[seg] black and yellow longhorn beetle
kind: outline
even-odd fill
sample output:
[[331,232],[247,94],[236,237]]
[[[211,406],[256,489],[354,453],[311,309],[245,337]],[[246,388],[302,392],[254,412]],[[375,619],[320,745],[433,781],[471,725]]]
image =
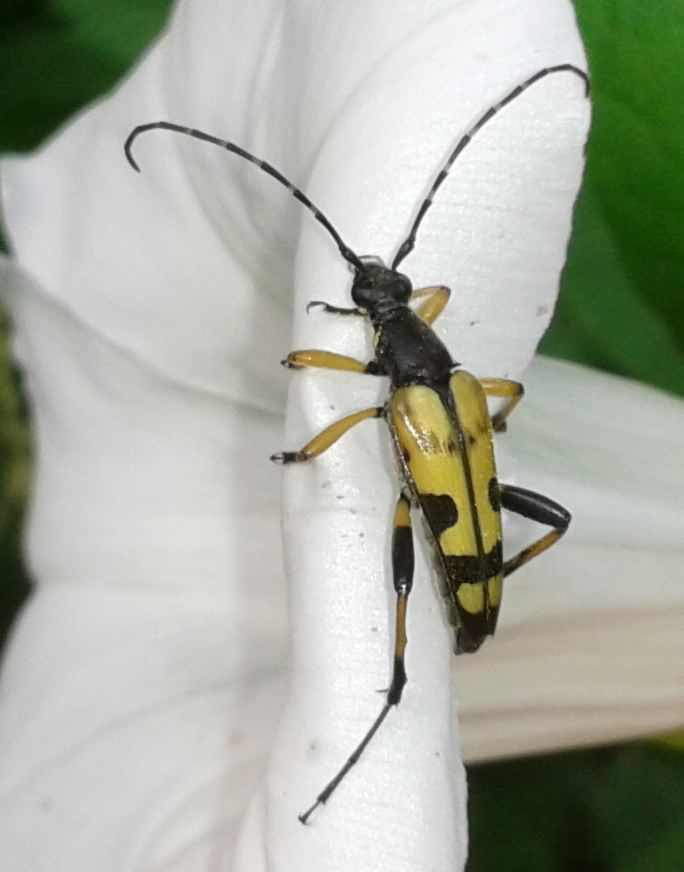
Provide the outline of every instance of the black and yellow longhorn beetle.
[[[236,145],[197,130],[162,121],[136,126],[125,143],[125,154],[134,169],[139,170],[130,149],[138,134],[154,129],[169,130],[215,144],[251,162],[285,186],[329,232],[354,274],[351,291],[354,308],[341,308],[316,300],[307,305],[341,316],[358,316],[368,319],[374,334],[375,358],[368,363],[326,350],[293,350],[282,363],[291,370],[311,367],[389,377],[391,389],[385,405],[355,412],[330,425],[299,450],[275,453],[270,460],[283,464],[308,461],[324,452],[354,426],[367,419],[384,418],[389,428],[400,473],[401,491],[395,510],[392,548],[393,580],[397,598],[393,674],[382,710],[341,769],[300,817],[304,824],[318,806],[324,804],[360,757],[393,706],[399,703],[407,678],[404,664],[407,604],[413,581],[414,561],[410,508],[414,506],[421,509],[434,545],[448,622],[454,629],[456,654],[477,651],[486,637],[494,633],[502,595],[503,578],[554,544],[567,530],[571,516],[567,510],[545,496],[497,481],[492,431],[501,431],[523,394],[523,385],[503,378],[478,378],[460,368],[431,326],[449,301],[450,289],[439,285],[413,290],[410,279],[396,269],[414,247],[419,226],[459,154],[487,122],[534,83],[553,73],[566,71],[581,77],[589,94],[588,74],[570,63],[538,70],[483,114],[459,140],[423,200],[406,239],[401,244],[389,268],[376,256],[359,256],[347,246],[326,216],[275,168]],[[516,555],[503,560],[501,507],[553,529]],[[504,406],[490,418],[486,397],[503,398]],[[421,300],[415,311],[408,304]]]

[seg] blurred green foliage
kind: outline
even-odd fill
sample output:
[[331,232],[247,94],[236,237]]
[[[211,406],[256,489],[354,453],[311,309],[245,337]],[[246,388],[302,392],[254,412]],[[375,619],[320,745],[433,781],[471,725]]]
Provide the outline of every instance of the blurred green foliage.
[[577,0],[575,5],[592,75],[593,115],[585,180],[576,213],[574,232],[554,324],[542,343],[543,352],[610,370],[684,395],[684,306],[681,301],[684,282],[684,187],[683,164],[684,106],[679,85],[684,83],[684,3],[656,0],[646,3],[629,0]]
[[[27,150],[35,146],[79,108],[110,88],[162,26],[170,4],[167,0],[137,0],[136,4],[117,0],[29,0],[5,0],[0,7],[0,103],[3,119],[0,129],[0,152]],[[3,319],[0,323],[0,646],[16,610],[28,592],[28,580],[20,556],[20,531],[28,487],[28,441],[26,417],[21,408],[17,390],[18,378],[10,363],[7,322]]]
[[0,142],[2,150],[26,150],[35,146],[81,106],[110,89],[163,24],[170,3],[166,0],[136,0],[135,4],[122,0],[29,0],[4,0],[0,10],[0,104],[3,114]]
[[662,747],[632,746],[576,752],[476,766],[469,771],[469,794],[471,846],[467,872],[655,872],[679,872],[684,854],[684,755]]
[[[584,189],[577,207],[575,228],[556,318],[541,347],[547,353],[607,369],[684,395],[684,308],[681,303],[684,266],[684,184],[681,168],[684,108],[681,97],[684,74],[684,4],[662,0],[576,0],[576,10],[588,52],[593,82],[593,124]],[[565,754],[471,768],[471,872],[647,872],[672,872],[683,867],[684,846],[684,755],[670,748],[647,745]],[[164,23],[169,0],[98,0],[5,0],[0,9],[0,104],[3,109],[0,151],[25,150],[36,145],[79,107],[110,88]],[[28,587],[16,544],[27,491],[29,460],[27,427],[8,356],[6,322],[0,324],[0,638]]]
[[0,644],[14,614],[26,592],[27,584],[18,548],[23,512],[27,500],[30,463],[29,438],[26,416],[21,404],[21,393],[18,388],[16,374],[9,364],[9,323],[0,309]]

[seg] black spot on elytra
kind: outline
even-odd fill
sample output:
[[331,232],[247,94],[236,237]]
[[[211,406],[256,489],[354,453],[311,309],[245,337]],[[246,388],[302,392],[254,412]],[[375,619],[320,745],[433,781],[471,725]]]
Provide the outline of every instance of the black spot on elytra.
[[458,520],[458,509],[452,497],[446,494],[437,495],[433,494],[420,494],[420,500],[421,506],[427,518],[431,528],[435,536],[439,537],[443,532],[456,524]]
[[503,562],[502,541],[498,540],[489,552],[481,555],[444,555],[444,562],[448,578],[454,583],[484,581],[501,573]]
[[496,478],[492,477],[489,482],[488,489],[488,493],[491,506],[494,512],[499,512],[501,508],[501,502],[499,485]]
[[452,456],[455,456],[459,454],[459,449],[457,443],[453,439],[449,438],[446,445],[447,453]]

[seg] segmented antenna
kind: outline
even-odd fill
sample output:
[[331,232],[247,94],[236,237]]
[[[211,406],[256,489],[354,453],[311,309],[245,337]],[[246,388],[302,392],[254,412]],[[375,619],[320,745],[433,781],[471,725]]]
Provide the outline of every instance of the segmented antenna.
[[340,235],[329,220],[308,197],[273,166],[231,142],[217,138],[202,131],[165,121],[158,121],[136,126],[129,135],[124,145],[124,150],[127,160],[136,172],[140,172],[140,168],[132,155],[132,145],[140,134],[156,129],[160,129],[174,132],[216,145],[249,161],[274,178],[291,192],[293,196],[304,205],[325,228],[334,239],[342,256],[356,270],[363,270],[363,264],[361,260],[350,247],[345,244]]
[[554,73],[567,71],[578,75],[585,83],[587,97],[590,90],[590,81],[586,72],[571,64],[563,64],[542,69],[517,86],[498,103],[490,107],[471,127],[461,138],[449,156],[443,167],[436,177],[427,195],[421,204],[408,236],[400,246],[392,262],[392,269],[396,269],[401,262],[414,248],[418,229],[438,190],[447,177],[456,159],[475,136],[500,110],[513,101],[532,85],[538,81]]

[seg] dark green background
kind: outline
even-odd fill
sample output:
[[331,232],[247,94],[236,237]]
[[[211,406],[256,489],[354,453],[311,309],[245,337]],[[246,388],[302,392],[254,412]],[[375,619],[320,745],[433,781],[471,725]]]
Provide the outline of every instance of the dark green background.
[[[684,269],[684,107],[684,0],[581,0],[576,7],[592,70],[594,111],[585,184],[577,209],[574,234],[556,318],[542,345],[546,353],[591,365],[684,395],[684,307],[681,303]],[[684,755],[663,746],[644,744],[473,767],[470,772],[472,840],[469,872],[670,872],[684,868]],[[169,3],[161,0],[5,0],[0,8],[0,151],[29,149],[84,103],[109,88],[162,25]],[[14,376],[6,362],[6,332],[3,327],[0,380],[0,634],[6,628],[27,587],[16,545],[29,471],[28,440]]]

